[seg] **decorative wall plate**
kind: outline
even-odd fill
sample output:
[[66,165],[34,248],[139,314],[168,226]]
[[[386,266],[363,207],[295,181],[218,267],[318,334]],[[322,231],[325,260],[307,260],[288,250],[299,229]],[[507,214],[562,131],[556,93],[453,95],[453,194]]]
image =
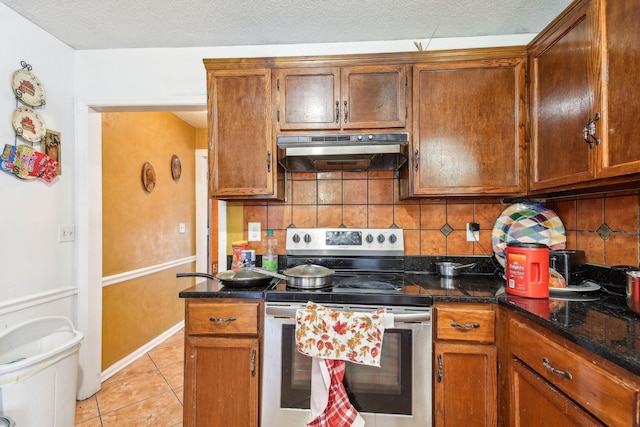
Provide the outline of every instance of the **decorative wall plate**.
[[142,183],[145,191],[150,192],[155,188],[156,180],[156,176],[155,171],[153,167],[149,162],[144,162],[142,169]]
[[33,109],[29,107],[20,106],[14,109],[12,117],[12,124],[17,134],[26,140],[33,143],[40,143],[46,134],[46,126],[41,116]]
[[172,176],[175,181],[179,181],[181,174],[181,163],[179,158],[176,154],[172,156],[171,165],[171,170]]
[[30,71],[26,69],[18,69],[13,73],[12,80],[12,87],[16,97],[26,104],[33,107],[41,106],[45,104],[45,91],[39,79]]
[[546,245],[552,250],[566,249],[566,233],[563,223],[554,211],[541,204],[529,202],[524,202],[511,205],[503,211],[496,221],[492,233],[492,244],[496,259],[505,267],[505,251],[507,244],[512,241],[527,243],[541,243]]

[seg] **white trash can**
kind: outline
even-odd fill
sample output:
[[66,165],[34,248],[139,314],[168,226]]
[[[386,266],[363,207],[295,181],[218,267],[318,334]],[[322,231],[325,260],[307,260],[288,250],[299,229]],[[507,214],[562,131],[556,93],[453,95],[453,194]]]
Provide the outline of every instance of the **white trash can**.
[[14,326],[0,333],[0,414],[12,418],[18,427],[69,427],[75,425],[75,411],[78,370],[78,351],[83,334],[75,329],[71,321],[64,316],[50,316],[30,320]]

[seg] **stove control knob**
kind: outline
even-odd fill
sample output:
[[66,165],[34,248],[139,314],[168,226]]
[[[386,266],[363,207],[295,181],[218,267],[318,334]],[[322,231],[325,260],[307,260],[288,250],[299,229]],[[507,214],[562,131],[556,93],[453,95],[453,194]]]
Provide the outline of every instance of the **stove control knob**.
[[298,234],[294,234],[292,238],[293,242],[295,243],[299,243],[300,241],[300,236]]
[[377,238],[377,241],[382,244],[385,240],[385,238],[383,234],[379,234]]
[[306,243],[310,243],[312,239],[310,234],[305,234],[304,237],[304,242]]
[[369,233],[366,237],[366,242],[368,243],[372,243],[374,239],[372,235],[370,234]]
[[396,238],[395,234],[391,234],[389,237],[389,240],[391,244],[394,244],[397,240],[397,236]]

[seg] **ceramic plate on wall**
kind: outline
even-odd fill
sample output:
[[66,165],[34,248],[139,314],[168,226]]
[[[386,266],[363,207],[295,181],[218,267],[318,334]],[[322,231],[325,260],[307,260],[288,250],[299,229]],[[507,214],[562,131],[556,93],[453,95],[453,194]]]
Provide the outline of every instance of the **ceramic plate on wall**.
[[514,241],[524,243],[539,243],[547,245],[552,250],[566,249],[566,233],[563,223],[554,211],[541,204],[528,202],[511,204],[497,219],[492,232],[492,245],[495,256],[502,266],[505,267],[505,250],[508,243]]
[[45,91],[40,81],[33,73],[26,69],[19,69],[14,72],[12,78],[12,87],[17,98],[18,98],[27,105],[34,107],[40,106],[45,104]]
[[46,134],[46,126],[41,116],[33,108],[20,106],[15,109],[12,116],[12,124],[17,134],[26,140],[33,143],[40,143]]

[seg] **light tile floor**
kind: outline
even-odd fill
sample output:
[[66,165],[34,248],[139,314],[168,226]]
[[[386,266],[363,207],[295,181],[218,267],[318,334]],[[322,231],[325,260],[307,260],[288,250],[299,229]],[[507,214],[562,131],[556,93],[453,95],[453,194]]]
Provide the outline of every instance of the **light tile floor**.
[[116,374],[104,382],[100,391],[93,396],[76,404],[76,426],[87,427],[143,426],[166,427],[182,427],[183,407],[184,331],[181,330]]

